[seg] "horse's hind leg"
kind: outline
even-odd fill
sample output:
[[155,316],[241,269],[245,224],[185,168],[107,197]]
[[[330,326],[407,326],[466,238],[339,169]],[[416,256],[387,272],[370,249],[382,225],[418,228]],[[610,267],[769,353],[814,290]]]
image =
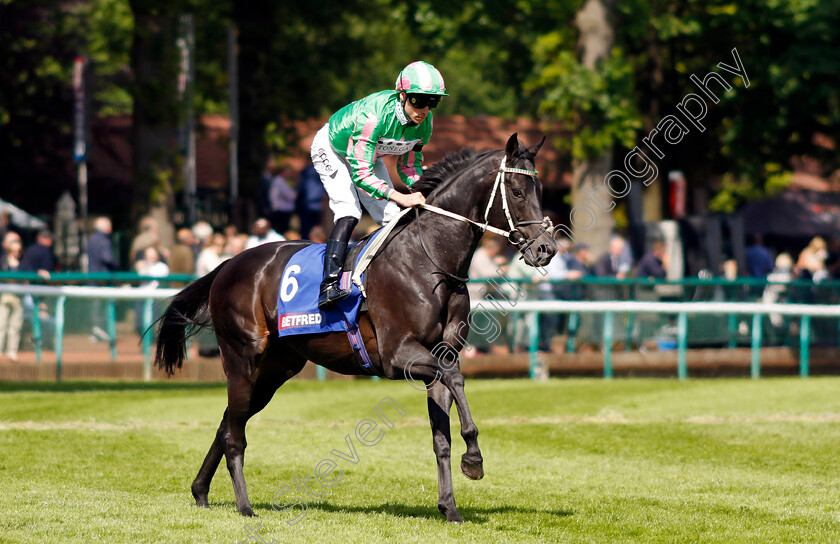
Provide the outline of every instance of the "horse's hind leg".
[[[250,390],[247,406],[247,415],[242,423],[242,465],[244,462],[244,450],[247,445],[244,434],[244,426],[249,418],[264,408],[281,385],[300,371],[305,364],[305,359],[286,354],[281,362],[274,359],[278,352],[271,350],[266,355],[258,377],[252,387],[235,386],[237,403],[242,404],[241,391]],[[226,409],[210,449],[191,487],[197,506],[209,507],[208,496],[210,483],[222,458],[226,452],[226,437],[230,437],[228,431],[229,409]],[[245,503],[249,503],[243,475],[241,480]],[[241,513],[245,515],[254,515],[243,512],[238,494],[237,504]],[[229,407],[231,403],[231,385],[229,380],[228,388],[229,394]],[[231,475],[234,480],[234,488],[236,493],[235,471],[231,471]],[[229,471],[232,463],[228,462]],[[238,473],[242,474],[241,465]]]
[[[228,373],[228,397],[227,428],[222,438],[227,466],[231,476],[238,509],[241,514],[247,516],[254,516],[248,497],[244,474],[244,452],[247,445],[245,435],[245,426],[249,418],[261,410],[269,402],[277,388],[302,369],[306,361],[302,357],[286,352],[281,357],[278,348],[282,341],[275,338],[269,347],[269,352],[263,356],[256,380],[252,383],[250,378],[234,372]],[[223,356],[232,362],[234,358],[243,358],[232,349],[221,345]],[[231,365],[227,368],[248,368],[247,365]]]
[[210,449],[191,487],[191,491],[197,506],[205,507],[209,507],[208,496],[210,483],[224,454],[223,442],[222,438],[225,432],[227,424],[227,410],[225,410],[222,420]]

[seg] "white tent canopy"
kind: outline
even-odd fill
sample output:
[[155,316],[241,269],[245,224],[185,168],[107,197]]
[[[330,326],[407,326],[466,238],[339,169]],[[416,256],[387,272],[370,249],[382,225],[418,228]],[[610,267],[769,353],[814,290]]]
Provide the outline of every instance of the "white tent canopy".
[[12,204],[0,199],[0,214],[8,213],[10,222],[17,227],[27,229],[42,229],[47,228],[47,223]]

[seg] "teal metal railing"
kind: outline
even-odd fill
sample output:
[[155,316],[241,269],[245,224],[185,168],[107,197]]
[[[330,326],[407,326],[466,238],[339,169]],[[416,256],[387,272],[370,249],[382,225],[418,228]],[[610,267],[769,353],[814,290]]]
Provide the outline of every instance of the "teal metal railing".
[[[603,352],[605,378],[613,375],[613,345],[623,340],[625,351],[637,349],[642,341],[651,341],[643,325],[654,323],[654,331],[664,323],[672,330],[677,353],[679,378],[687,377],[687,349],[709,340],[698,338],[698,331],[714,328],[714,334],[706,335],[717,348],[747,345],[752,349],[751,374],[757,378],[761,372],[760,349],[774,343],[799,349],[800,375],[807,376],[810,371],[810,348],[815,342],[840,346],[840,310],[834,310],[840,297],[840,281],[827,281],[817,284],[805,281],[779,282],[742,278],[736,280],[687,278],[679,281],[656,281],[643,278],[624,279],[590,277],[583,280],[545,283],[551,286],[550,299],[544,301],[546,290],[528,280],[476,280],[474,284],[491,284],[490,301],[483,301],[485,309],[509,303],[499,285],[515,286],[527,296],[519,302],[546,304],[526,311],[510,309],[512,327],[527,327],[526,342],[530,354],[532,375],[536,377],[539,361],[541,321],[551,314],[565,315],[566,351],[573,352],[577,344],[588,339],[599,344]],[[112,361],[117,359],[117,301],[140,301],[143,331],[152,323],[154,301],[170,297],[178,289],[106,289],[103,285],[123,286],[157,281],[159,285],[180,287],[195,277],[186,275],[157,278],[127,272],[84,274],[73,272],[52,274],[49,280],[30,272],[2,272],[0,276],[0,291],[14,291],[32,296],[36,305],[31,320],[37,361],[41,361],[44,335],[38,304],[43,298],[53,301],[52,317],[55,321],[54,342],[60,369],[65,328],[79,318],[67,306],[80,300],[103,300]],[[773,305],[759,303],[763,290],[770,285],[780,287],[780,303]],[[150,370],[151,335],[145,335],[142,341],[145,365]],[[666,305],[652,312],[642,306],[628,306],[616,301]],[[696,311],[713,299],[717,301],[714,311]],[[734,303],[753,303],[746,311]],[[781,323],[785,334],[778,336],[776,323]],[[62,290],[59,286],[74,286],[74,290]],[[82,284],[97,284],[85,288]]]

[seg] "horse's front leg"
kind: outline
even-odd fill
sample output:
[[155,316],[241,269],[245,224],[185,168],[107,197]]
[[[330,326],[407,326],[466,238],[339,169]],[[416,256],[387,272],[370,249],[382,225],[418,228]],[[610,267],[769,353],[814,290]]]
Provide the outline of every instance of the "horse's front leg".
[[466,398],[464,390],[464,378],[460,370],[460,357],[459,352],[464,348],[469,330],[468,320],[469,310],[469,297],[465,287],[461,286],[460,291],[450,299],[450,320],[445,327],[443,337],[447,347],[444,351],[444,360],[451,364],[444,364],[439,354],[440,366],[444,369],[441,379],[452,394],[457,405],[461,428],[461,434],[467,446],[467,452],[461,457],[461,470],[469,478],[475,480],[481,479],[484,475],[483,466],[483,460],[477,440],[478,430],[473,420]]
[[473,420],[464,391],[464,378],[457,366],[445,371],[441,380],[453,397],[456,404],[461,426],[461,434],[468,449],[461,459],[461,471],[469,478],[475,480],[481,479],[484,475],[483,466],[483,460],[478,443],[478,430]]
[[453,490],[450,453],[451,455],[450,411],[453,400],[451,392],[438,381],[428,389],[427,400],[430,420],[432,431],[434,451],[436,456],[439,488],[439,497],[438,508],[449,522],[461,523],[463,518],[457,513]]

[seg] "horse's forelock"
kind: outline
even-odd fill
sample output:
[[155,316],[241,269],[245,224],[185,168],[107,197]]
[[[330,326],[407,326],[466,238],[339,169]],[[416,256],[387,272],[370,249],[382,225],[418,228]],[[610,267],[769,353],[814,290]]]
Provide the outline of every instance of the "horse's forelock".
[[514,162],[521,160],[525,160],[530,161],[531,165],[535,164],[535,160],[536,154],[531,152],[529,148],[520,141],[519,142],[519,147],[514,156]]

